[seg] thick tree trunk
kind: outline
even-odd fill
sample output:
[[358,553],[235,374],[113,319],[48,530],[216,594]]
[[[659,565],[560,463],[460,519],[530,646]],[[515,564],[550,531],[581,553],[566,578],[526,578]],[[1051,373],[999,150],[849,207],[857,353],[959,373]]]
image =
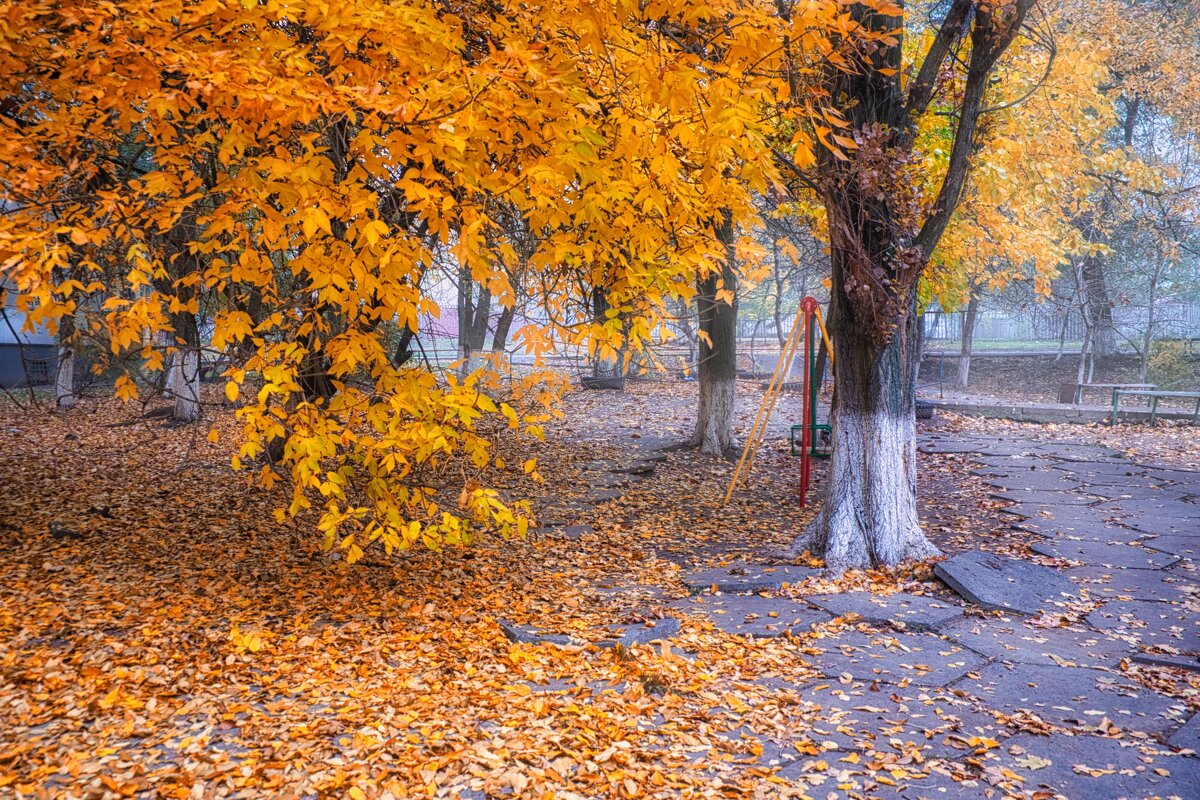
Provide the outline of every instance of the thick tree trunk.
[[1085,256],[1082,262],[1082,273],[1088,310],[1092,323],[1092,354],[1101,358],[1106,358],[1116,354],[1118,350],[1117,336],[1113,315],[1113,304],[1107,284],[1102,256],[1095,254]]
[[972,295],[964,315],[962,326],[960,354],[957,371],[956,388],[965,389],[969,388],[969,379],[971,359],[973,347],[973,335],[979,302],[977,296]]
[[[806,550],[824,557],[827,568],[836,571],[883,566],[938,555],[938,551],[921,530],[916,505],[915,388],[917,362],[917,317],[914,309],[887,344],[881,345],[855,320],[846,300],[834,299],[829,327],[837,359],[834,379],[833,446],[822,509],[808,529],[792,545],[793,555]],[[842,291],[835,291],[834,298],[842,298]]]
[[175,388],[174,404],[172,418],[177,421],[190,423],[198,421],[201,417],[200,394],[200,358],[198,350],[189,348],[177,354],[173,369],[176,373],[173,383]]
[[886,228],[863,231],[869,242],[843,241],[851,232],[847,227],[834,227],[832,246],[833,289],[830,301],[828,330],[834,350],[833,446],[820,514],[792,544],[792,554],[815,553],[833,572],[899,564],[904,560],[931,558],[939,552],[923,534],[917,513],[917,436],[916,403],[919,350],[916,284],[906,302],[907,311],[885,342],[875,335],[874,327],[858,317],[846,292],[847,260],[871,252],[884,259],[888,251]]
[[[731,434],[736,392],[736,359],[737,279],[734,246],[736,235],[733,224],[727,219],[718,224],[717,235],[726,246],[726,259],[720,274],[710,273],[698,282],[697,308],[700,329],[705,335],[700,337],[698,370],[699,376],[699,399],[696,424],[690,445],[709,455],[724,456],[733,446]],[[721,288],[735,294],[731,302],[718,301],[717,293]]]
[[76,401],[75,378],[75,321],[73,316],[67,315],[62,320],[60,324],[59,336],[60,344],[58,356],[58,363],[55,381],[55,401],[58,408],[65,409],[73,407]]
[[176,421],[190,423],[198,421],[201,417],[200,394],[200,360],[198,327],[194,314],[183,312],[176,315],[175,324],[176,337],[183,339],[183,343],[175,354],[171,370],[170,386],[174,399],[174,406],[172,416]]

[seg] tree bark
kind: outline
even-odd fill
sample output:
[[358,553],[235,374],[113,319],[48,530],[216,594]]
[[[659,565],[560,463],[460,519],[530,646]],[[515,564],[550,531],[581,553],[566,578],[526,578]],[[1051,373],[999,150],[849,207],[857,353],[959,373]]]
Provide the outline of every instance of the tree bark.
[[75,320],[73,315],[69,314],[60,321],[58,363],[55,379],[55,396],[56,406],[61,409],[68,409],[74,406],[76,401],[75,374]]
[[1105,358],[1115,355],[1118,350],[1116,330],[1113,315],[1113,304],[1106,280],[1103,257],[1097,254],[1089,254],[1082,259],[1082,272],[1086,300],[1093,329],[1092,336],[1092,351],[1095,357]]
[[696,370],[697,337],[692,327],[691,320],[691,311],[688,304],[681,298],[677,298],[677,316],[682,335],[687,345],[688,352],[686,366],[686,371],[689,375]]
[[200,393],[200,356],[198,328],[195,315],[189,312],[176,313],[174,324],[176,337],[183,340],[173,360],[170,384],[174,399],[172,418],[180,422],[193,423],[201,418]]
[[[699,377],[699,401],[695,429],[689,444],[704,454],[723,457],[732,447],[732,425],[736,393],[736,358],[737,278],[734,245],[737,233],[728,215],[716,225],[716,235],[725,247],[726,257],[720,273],[710,272],[698,281],[697,307],[700,331],[698,371]],[[735,295],[729,303],[716,298],[721,288]]]
[[[832,457],[822,509],[810,527],[793,542],[792,553],[807,550],[821,556],[832,571],[893,565],[910,558],[926,558],[938,552],[919,527],[916,498],[915,393],[918,358],[917,285],[959,202],[978,145],[976,135],[994,65],[1018,34],[1033,0],[991,4],[951,0],[918,74],[903,85],[901,76],[906,74],[900,43],[863,50],[856,69],[829,68],[824,77],[829,96],[835,99],[860,150],[848,156],[828,143],[817,148],[816,177],[805,184],[819,190],[826,211],[831,249],[832,305],[829,327],[836,358]],[[941,187],[923,220],[913,219],[904,187],[920,120],[934,97],[944,67],[969,29],[970,45],[961,92],[955,95],[956,128]],[[904,29],[904,20],[857,3],[846,9],[853,22],[884,37]],[[797,164],[784,160],[784,167],[803,175]]]
[[938,555],[938,551],[921,530],[916,505],[915,390],[918,360],[917,319],[914,294],[910,313],[887,342],[883,344],[858,317],[844,293],[844,245],[834,244],[833,291],[828,328],[837,358],[834,374],[833,447],[823,506],[813,524],[790,546],[793,556],[806,551],[823,556],[827,568],[837,572],[856,567],[874,567]]
[[475,284],[469,269],[461,269],[459,273],[458,296],[458,334],[461,365],[459,369],[460,377],[465,377],[480,366],[479,354],[484,350],[491,305],[491,292],[485,287],[480,285],[478,296],[474,295]]
[[493,353],[499,354],[505,351],[507,347],[507,341],[515,315],[515,307],[504,307],[501,311],[497,318],[493,336],[492,349]]
[[1139,382],[1143,383],[1147,380],[1149,358],[1153,340],[1153,333],[1155,322],[1155,308],[1157,292],[1157,288],[1165,262],[1165,258],[1160,248],[1158,253],[1154,271],[1149,285],[1148,300],[1148,312],[1147,321],[1139,367]]
[[973,293],[970,298],[964,316],[962,326],[960,354],[957,371],[956,388],[966,390],[969,386],[969,379],[971,359],[973,347],[973,336],[979,300]]

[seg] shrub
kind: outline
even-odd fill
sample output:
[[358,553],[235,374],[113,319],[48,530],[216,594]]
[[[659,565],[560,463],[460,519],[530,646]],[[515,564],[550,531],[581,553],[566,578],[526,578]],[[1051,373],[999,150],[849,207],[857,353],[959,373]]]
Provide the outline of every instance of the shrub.
[[1195,359],[1186,340],[1160,340],[1153,342],[1148,362],[1147,379],[1161,390],[1190,390],[1196,387]]

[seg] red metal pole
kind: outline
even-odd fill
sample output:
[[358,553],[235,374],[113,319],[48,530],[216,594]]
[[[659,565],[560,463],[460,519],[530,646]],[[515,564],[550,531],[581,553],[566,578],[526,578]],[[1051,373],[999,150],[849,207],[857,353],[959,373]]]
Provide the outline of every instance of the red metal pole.
[[803,314],[803,374],[802,389],[803,393],[802,418],[803,423],[802,434],[800,497],[800,504],[803,509],[807,504],[806,496],[810,480],[810,472],[811,448],[813,432],[810,422],[811,413],[810,402],[810,362],[812,346],[812,327],[817,306],[815,299],[811,297],[804,297],[801,302]]

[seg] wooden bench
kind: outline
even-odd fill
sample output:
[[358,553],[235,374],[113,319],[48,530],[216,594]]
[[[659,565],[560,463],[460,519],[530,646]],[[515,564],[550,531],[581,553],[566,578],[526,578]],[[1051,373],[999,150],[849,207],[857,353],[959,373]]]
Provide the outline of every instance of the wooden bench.
[[1196,403],[1192,416],[1192,422],[1196,423],[1200,418],[1200,391],[1165,391],[1130,389],[1114,389],[1112,401],[1112,414],[1111,423],[1116,424],[1118,417],[1118,408],[1120,396],[1142,396],[1150,398],[1150,410],[1149,425],[1154,426],[1156,417],[1158,400],[1164,398],[1178,398],[1195,399]]
[[[1075,405],[1081,404],[1084,389],[1124,390],[1154,390],[1157,385],[1144,383],[1088,383],[1074,384],[1069,383],[1061,385],[1059,403],[1065,403],[1069,402]],[[1071,394],[1071,400],[1064,399],[1069,390]]]

